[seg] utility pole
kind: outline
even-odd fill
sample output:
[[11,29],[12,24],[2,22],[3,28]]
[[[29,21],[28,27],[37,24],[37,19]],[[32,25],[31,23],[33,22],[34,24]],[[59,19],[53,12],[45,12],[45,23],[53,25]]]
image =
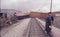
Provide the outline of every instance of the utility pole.
[[52,12],[52,0],[51,0],[50,7],[50,12]]

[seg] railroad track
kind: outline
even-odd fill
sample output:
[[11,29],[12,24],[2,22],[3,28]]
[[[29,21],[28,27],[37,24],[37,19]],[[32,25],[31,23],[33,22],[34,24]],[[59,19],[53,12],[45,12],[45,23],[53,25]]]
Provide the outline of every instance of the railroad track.
[[35,18],[32,18],[28,25],[28,26],[23,35],[23,37],[48,37],[41,27],[40,25],[42,24],[39,24]]

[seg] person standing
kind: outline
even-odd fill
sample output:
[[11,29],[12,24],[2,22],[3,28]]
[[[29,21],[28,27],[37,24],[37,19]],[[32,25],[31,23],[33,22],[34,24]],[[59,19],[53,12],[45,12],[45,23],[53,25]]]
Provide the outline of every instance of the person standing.
[[45,29],[48,35],[51,37],[51,27],[50,27],[52,24],[54,20],[54,18],[51,14],[51,12],[49,12],[47,17],[46,18],[46,26],[45,24],[46,28]]

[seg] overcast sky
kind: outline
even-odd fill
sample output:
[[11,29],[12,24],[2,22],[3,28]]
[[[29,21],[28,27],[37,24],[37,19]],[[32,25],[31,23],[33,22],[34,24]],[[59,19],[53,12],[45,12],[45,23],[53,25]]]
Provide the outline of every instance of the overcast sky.
[[[49,12],[50,10],[50,4],[51,0],[1,0],[1,9],[14,9],[22,11],[42,11]],[[52,8],[53,6],[52,11],[59,11],[60,9],[60,0],[52,0],[53,2]]]

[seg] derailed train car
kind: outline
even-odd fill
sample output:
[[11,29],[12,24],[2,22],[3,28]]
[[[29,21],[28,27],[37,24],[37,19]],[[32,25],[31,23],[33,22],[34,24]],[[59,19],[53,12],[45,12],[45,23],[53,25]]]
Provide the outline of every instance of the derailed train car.
[[[48,14],[47,12],[31,12],[30,15],[30,17],[37,18],[46,18]],[[51,13],[53,14],[51,15],[55,17],[57,15],[55,13]]]
[[30,16],[30,14],[20,13],[18,13],[14,15],[17,17],[18,21],[19,20],[27,18],[31,17]]

